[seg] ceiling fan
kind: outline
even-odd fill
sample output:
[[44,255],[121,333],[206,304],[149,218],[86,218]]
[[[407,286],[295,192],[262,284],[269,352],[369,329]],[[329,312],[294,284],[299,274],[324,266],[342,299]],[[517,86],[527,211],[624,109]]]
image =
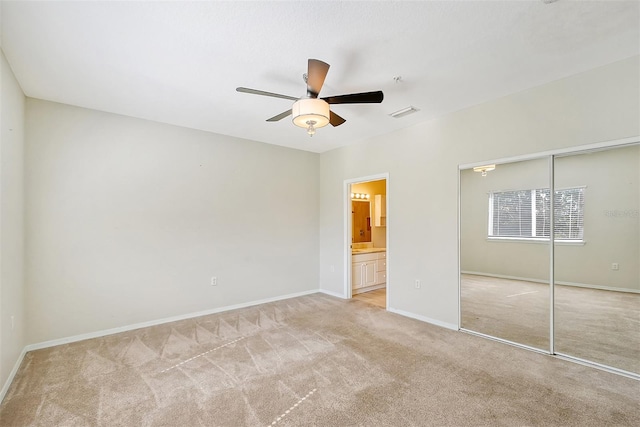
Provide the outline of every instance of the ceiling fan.
[[330,124],[335,127],[343,124],[346,120],[330,110],[329,104],[381,103],[383,99],[383,91],[378,91],[349,94],[317,98],[322,87],[330,65],[317,59],[308,59],[308,71],[303,77],[307,85],[307,97],[298,98],[290,96],[242,87],[235,88],[239,92],[274,97],[295,101],[290,109],[268,119],[267,122],[276,122],[292,114],[294,124],[299,127],[306,128],[309,135],[314,136],[316,129]]

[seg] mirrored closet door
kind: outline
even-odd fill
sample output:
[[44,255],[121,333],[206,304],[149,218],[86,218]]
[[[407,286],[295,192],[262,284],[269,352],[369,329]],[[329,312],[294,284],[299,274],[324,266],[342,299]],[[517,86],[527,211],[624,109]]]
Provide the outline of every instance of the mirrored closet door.
[[555,188],[555,218],[554,267],[555,284],[554,319],[555,352],[634,373],[640,374],[640,145],[634,145],[556,157],[554,162]]
[[550,261],[549,226],[549,162],[547,158],[495,165],[460,171],[460,208],[461,328],[545,351],[549,349],[550,314],[549,291]]
[[586,362],[640,378],[640,146],[637,139],[627,144],[573,152],[534,159],[460,170],[460,319],[461,329]]

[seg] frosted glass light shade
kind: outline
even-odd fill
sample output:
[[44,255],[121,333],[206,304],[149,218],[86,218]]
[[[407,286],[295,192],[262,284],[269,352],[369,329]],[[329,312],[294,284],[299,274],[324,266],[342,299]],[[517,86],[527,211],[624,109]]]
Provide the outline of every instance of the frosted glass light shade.
[[309,121],[314,121],[313,126],[315,128],[325,127],[329,122],[330,111],[329,104],[322,99],[312,98],[305,98],[297,101],[293,104],[292,109],[293,123],[297,126],[304,128],[309,128]]
[[493,165],[488,165],[476,167],[473,168],[474,172],[480,172],[482,176],[486,176],[487,174],[487,172],[495,170],[496,166],[495,164],[491,164]]

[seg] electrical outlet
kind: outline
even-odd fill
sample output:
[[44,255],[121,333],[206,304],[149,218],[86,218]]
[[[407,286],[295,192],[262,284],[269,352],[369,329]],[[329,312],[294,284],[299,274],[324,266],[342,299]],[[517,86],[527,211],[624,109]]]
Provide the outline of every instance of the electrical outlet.
[[415,287],[416,289],[420,289],[421,288],[421,284],[420,280],[416,279],[415,282]]
[[11,322],[11,328],[13,331],[15,324],[15,316],[12,315],[10,318]]
[[619,271],[619,264],[617,263],[612,263],[611,266],[611,270],[617,271],[618,269]]
[[330,267],[330,272],[334,273],[335,271],[335,267],[336,266],[332,265]]
[[212,276],[211,279],[211,286],[217,286],[217,278],[216,276]]

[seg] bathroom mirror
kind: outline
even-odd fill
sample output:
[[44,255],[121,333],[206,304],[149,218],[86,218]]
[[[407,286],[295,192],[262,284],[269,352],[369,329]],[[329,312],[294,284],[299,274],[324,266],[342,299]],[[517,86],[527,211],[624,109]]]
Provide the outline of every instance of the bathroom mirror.
[[371,242],[371,216],[370,201],[366,200],[352,200],[352,243]]

